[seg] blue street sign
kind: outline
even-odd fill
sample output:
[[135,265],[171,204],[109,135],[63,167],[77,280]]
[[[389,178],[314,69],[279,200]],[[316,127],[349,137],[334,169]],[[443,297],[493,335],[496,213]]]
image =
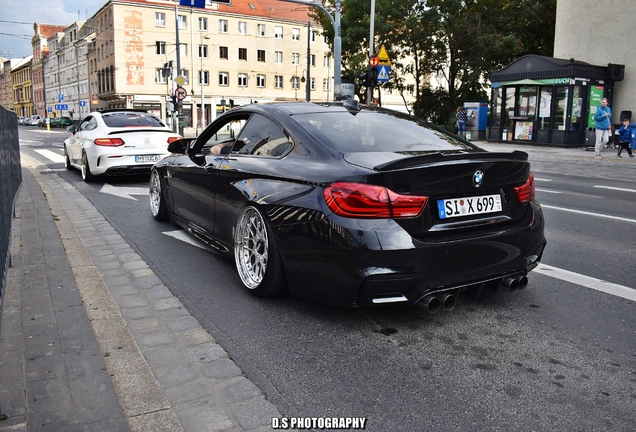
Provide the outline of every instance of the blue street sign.
[[180,4],[181,6],[185,6],[201,8],[205,8],[205,6],[206,0],[180,0]]
[[86,105],[86,101],[82,100],[79,101],[79,106],[81,107],[85,107]]
[[64,95],[63,94],[59,94],[58,97],[58,99],[61,103],[64,99]]
[[66,104],[55,104],[55,110],[68,110],[68,105]]
[[51,113],[52,111],[52,109],[49,105],[47,108],[47,112]]
[[380,65],[382,66],[378,66],[378,72],[377,81],[380,82],[385,82],[389,81],[390,77],[390,73],[391,67],[388,65]]

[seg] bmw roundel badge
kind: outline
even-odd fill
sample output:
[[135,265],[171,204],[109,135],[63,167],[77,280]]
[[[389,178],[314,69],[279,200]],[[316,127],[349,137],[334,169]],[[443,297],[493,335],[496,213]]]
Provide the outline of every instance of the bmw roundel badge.
[[475,187],[479,187],[481,184],[483,180],[484,175],[483,171],[479,170],[477,170],[473,175],[473,183]]

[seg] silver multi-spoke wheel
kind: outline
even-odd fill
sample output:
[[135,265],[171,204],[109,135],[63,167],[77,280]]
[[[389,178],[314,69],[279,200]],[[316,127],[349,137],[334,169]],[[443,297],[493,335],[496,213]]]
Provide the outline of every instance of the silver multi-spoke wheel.
[[152,216],[157,220],[165,220],[167,217],[167,209],[161,187],[160,175],[157,170],[153,169],[151,173],[149,188],[149,197]]
[[90,182],[94,180],[94,177],[91,172],[86,153],[82,153],[82,177],[85,182]]
[[268,264],[269,250],[269,246],[267,229],[263,218],[258,210],[252,207],[248,207],[242,214],[238,222],[235,237],[235,256],[237,268],[240,277],[246,287],[252,290],[258,288],[262,282],[266,274]]

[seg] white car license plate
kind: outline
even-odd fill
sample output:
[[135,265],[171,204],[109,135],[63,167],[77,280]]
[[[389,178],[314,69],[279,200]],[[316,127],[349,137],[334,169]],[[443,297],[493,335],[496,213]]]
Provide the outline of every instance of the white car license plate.
[[160,160],[160,156],[156,155],[148,155],[146,156],[135,156],[135,162],[139,163],[150,162],[156,162]]
[[438,211],[440,219],[455,217],[489,213],[502,211],[501,198],[499,194],[492,195],[438,200]]

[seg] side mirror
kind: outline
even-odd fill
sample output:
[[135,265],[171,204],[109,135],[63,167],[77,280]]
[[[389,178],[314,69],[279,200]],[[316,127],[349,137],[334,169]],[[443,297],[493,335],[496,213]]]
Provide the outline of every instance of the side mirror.
[[68,126],[66,129],[69,133],[74,134],[76,131],[76,126],[74,125],[70,125],[72,126]]
[[186,154],[188,149],[189,144],[195,139],[193,138],[182,138],[171,142],[168,146],[168,151],[171,153],[182,154]]

